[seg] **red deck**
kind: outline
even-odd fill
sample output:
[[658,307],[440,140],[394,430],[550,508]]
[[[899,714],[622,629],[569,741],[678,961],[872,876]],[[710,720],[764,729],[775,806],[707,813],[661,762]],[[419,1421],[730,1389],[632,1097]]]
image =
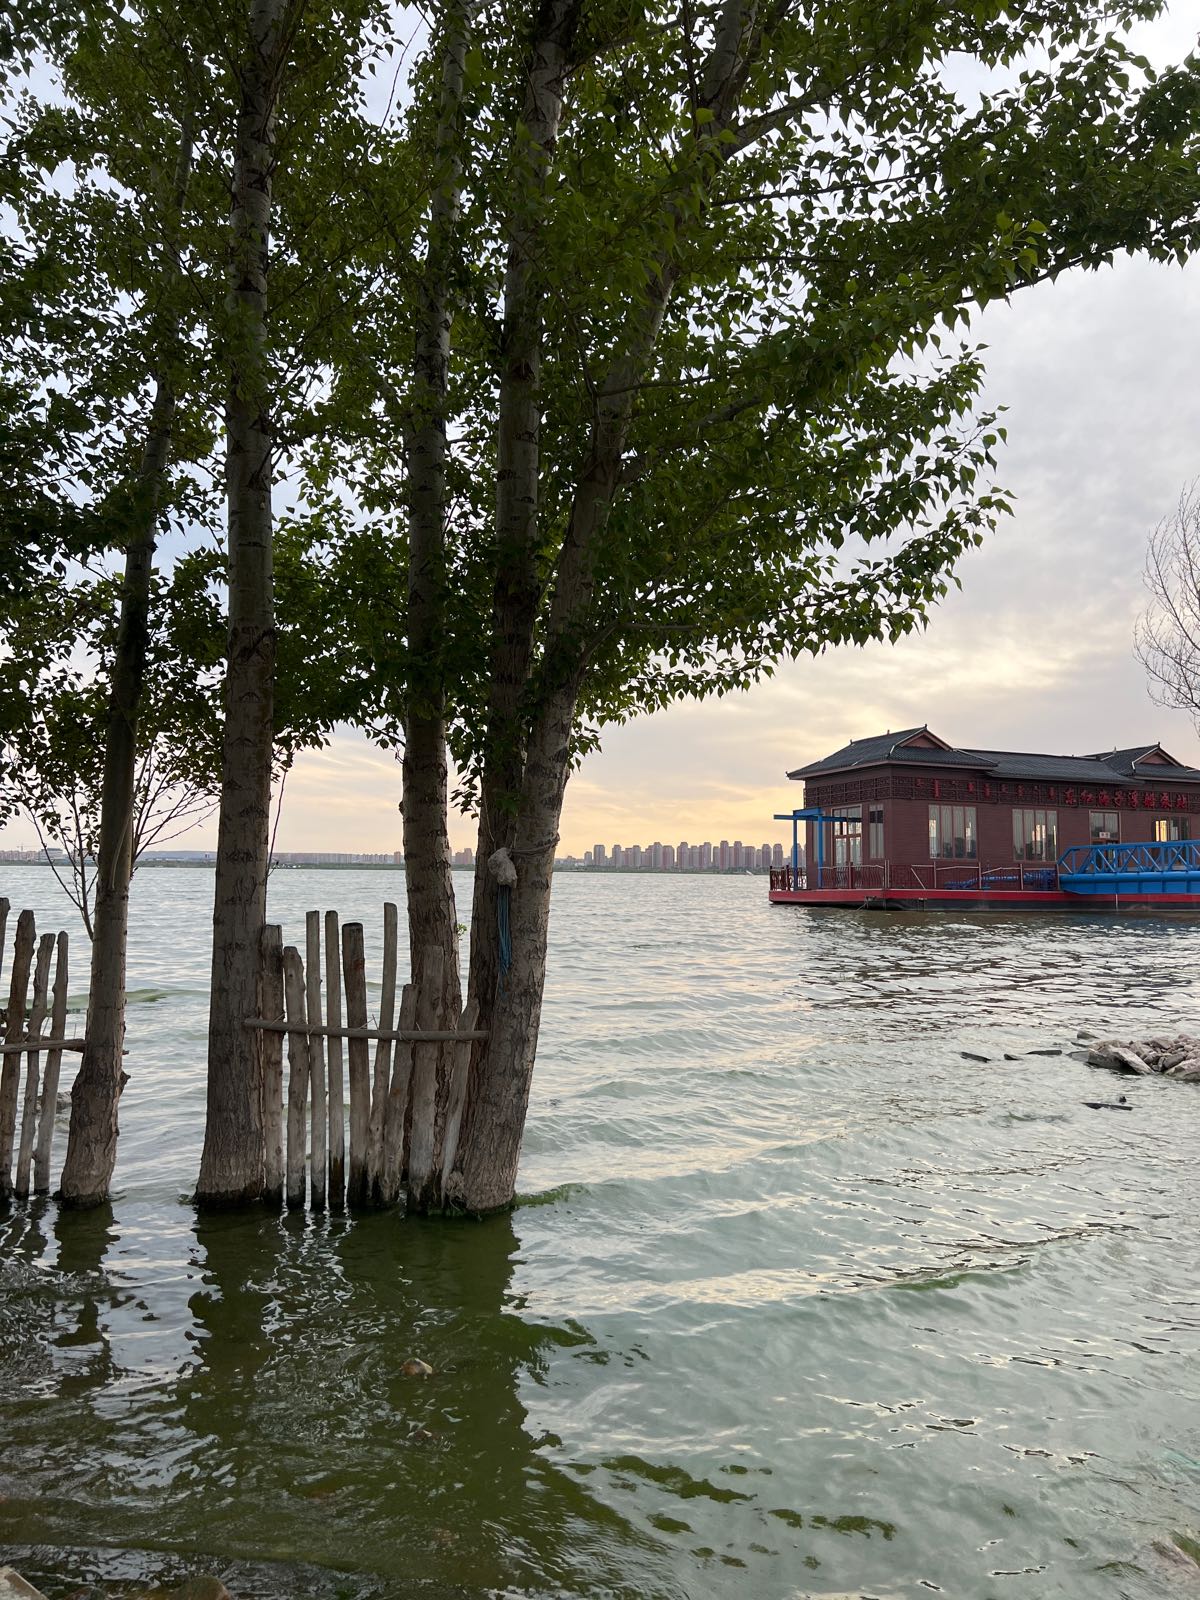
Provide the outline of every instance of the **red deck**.
[[1106,896],[1073,894],[1060,891],[1019,890],[941,889],[871,889],[858,887],[788,890],[772,888],[768,893],[771,904],[886,910],[957,908],[962,909],[1063,909],[1077,911],[1110,911],[1136,908],[1200,910],[1196,895],[1134,895]]

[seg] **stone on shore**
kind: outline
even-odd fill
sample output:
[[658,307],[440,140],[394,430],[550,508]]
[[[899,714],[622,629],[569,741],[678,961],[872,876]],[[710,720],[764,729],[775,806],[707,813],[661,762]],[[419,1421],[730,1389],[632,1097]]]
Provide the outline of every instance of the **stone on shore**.
[[1101,1040],[1090,1046],[1087,1059],[1090,1065],[1141,1075],[1158,1075],[1170,1077],[1178,1081],[1200,1081],[1200,1039],[1186,1034],[1172,1037],[1151,1036],[1140,1040]]

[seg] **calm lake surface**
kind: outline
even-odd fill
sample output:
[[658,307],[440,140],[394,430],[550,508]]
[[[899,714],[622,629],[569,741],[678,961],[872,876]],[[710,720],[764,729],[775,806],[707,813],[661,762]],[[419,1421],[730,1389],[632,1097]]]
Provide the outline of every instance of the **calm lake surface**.
[[[55,1596],[125,1593],[123,1583],[215,1571],[240,1599],[548,1596],[959,1596],[974,1600],[1168,1596],[1195,1586],[1169,1553],[1171,1535],[1200,1536],[1200,1086],[1113,1078],[1083,1064],[1075,1031],[1164,1031],[1200,1025],[1200,923],[1087,916],[827,913],[769,907],[763,878],[560,875],[555,888],[551,973],[517,1210],[487,1223],[196,1216],[187,1203],[202,1134],[210,872],[145,869],[134,880],[129,1051],[117,1193],[110,1212],[61,1216],[46,1202],[0,1216],[0,1552]],[[383,899],[403,894],[398,874],[281,870],[271,881],[272,912],[295,941],[312,906],[366,922],[369,974],[378,971]],[[37,911],[40,931],[69,925],[48,871],[3,867],[0,893]],[[410,1354],[437,1369],[427,1382],[400,1376]],[[1125,1091],[1132,1114],[1085,1109]],[[78,940],[73,993],[85,989],[85,941]]]

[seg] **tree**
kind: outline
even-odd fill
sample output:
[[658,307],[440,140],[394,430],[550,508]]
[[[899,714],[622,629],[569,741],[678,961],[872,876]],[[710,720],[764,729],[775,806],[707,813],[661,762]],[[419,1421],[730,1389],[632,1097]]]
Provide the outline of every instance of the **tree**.
[[1147,607],[1135,624],[1134,651],[1149,677],[1151,697],[1160,705],[1187,711],[1200,727],[1200,479],[1182,491],[1175,511],[1159,523],[1150,536],[1143,579],[1150,598]]
[[[680,8],[548,0],[531,7],[442,8],[415,85],[408,131],[431,174],[419,287],[401,267],[382,283],[338,372],[319,475],[353,485],[369,526],[325,528],[313,551],[346,607],[366,707],[405,740],[406,856],[413,951],[439,942],[452,972],[442,722],[479,829],[469,988],[489,1036],[474,1057],[463,1135],[448,1186],[410,1184],[410,1205],[490,1210],[511,1200],[538,1036],[555,843],[568,774],[606,725],[683,698],[742,688],[801,654],[922,627],[961,558],[1007,507],[991,480],[1000,430],[976,412],[981,356],[952,337],[974,307],[1077,265],[1095,269],[1122,248],[1181,258],[1195,244],[1198,223],[1196,62],[1157,77],[1109,31],[1158,7],[1051,0],[1022,5],[689,3]],[[440,495],[425,496],[419,455],[398,472],[387,424],[438,440]],[[1006,85],[972,100],[954,91],[952,63],[971,59]],[[425,331],[432,316],[441,341],[431,364]]]
[[[305,729],[326,729],[312,693],[289,725],[285,666],[283,734],[274,739],[270,707],[275,636],[270,615],[271,438],[257,429],[267,387],[287,369],[277,361],[268,375],[254,279],[256,253],[265,258],[271,169],[246,167],[248,97],[274,94],[272,55],[286,55],[300,11],[292,4],[218,16],[167,6],[136,15],[101,3],[72,7],[41,0],[7,44],[9,132],[2,192],[19,226],[3,247],[9,271],[0,287],[6,318],[0,390],[21,493],[2,513],[19,529],[0,566],[13,657],[0,664],[0,717],[10,805],[19,796],[46,827],[67,818],[82,909],[88,917],[88,857],[96,854],[96,899],[87,1044],[75,1090],[62,1197],[80,1205],[104,1198],[114,1165],[121,1085],[129,878],[139,845],[213,793],[220,771],[213,618],[216,590],[231,594],[233,617],[225,796],[219,891],[226,898],[217,965],[227,974],[240,897],[261,925],[267,836],[246,852],[229,795],[243,787],[247,713],[256,739],[252,788],[269,803],[272,765],[285,765]],[[202,538],[217,503],[211,491],[224,389],[232,372],[226,420],[232,558],[228,565],[202,548],[178,560],[168,582],[154,578],[155,547],[164,528]],[[359,48],[367,6],[308,8],[303,57],[320,84]],[[33,59],[31,31],[56,75],[45,95],[19,81]],[[280,319],[286,345],[321,296],[292,281],[296,317]],[[252,1118],[258,1099],[249,1074],[234,1075],[234,1121]],[[229,227],[227,160],[240,135],[239,198]],[[100,581],[82,580],[71,558],[100,556]],[[106,552],[116,552],[125,567],[122,583],[109,580]],[[265,682],[268,714],[255,720],[251,702]],[[241,962],[257,970],[258,927]],[[216,1017],[231,1015],[219,978]],[[259,887],[245,892],[238,875],[246,866]],[[228,1026],[242,1040],[243,1005]]]
[[[361,177],[356,199],[366,203],[377,187],[370,175],[371,133],[360,108],[361,79],[379,46],[372,0],[311,6],[303,0],[251,0],[225,40],[236,89],[224,334],[228,619],[209,1036],[206,1128],[196,1200],[205,1206],[235,1205],[259,1197],[263,1182],[260,1036],[245,1026],[258,1013],[261,937],[265,918],[273,751],[278,737],[273,484],[296,441],[323,431],[321,396],[330,351],[343,346],[357,309],[354,273],[341,267],[360,242],[377,234],[380,221],[368,208],[347,217],[347,198]],[[323,700],[314,670],[306,675],[302,715],[324,729],[338,695]],[[267,295],[282,275],[283,317]]]
[[[29,677],[48,697],[31,697],[28,726],[10,720],[7,743],[29,807],[47,823],[65,806],[71,820],[75,885],[93,943],[86,1042],[72,1095],[71,1126],[60,1194],[67,1203],[90,1204],[106,1198],[115,1159],[123,1065],[128,895],[138,836],[154,830],[148,807],[180,813],[176,775],[155,764],[170,740],[161,725],[150,738],[138,730],[151,651],[154,561],[158,536],[184,482],[172,465],[178,450],[181,387],[194,390],[198,364],[186,344],[195,313],[184,224],[193,164],[192,74],[189,59],[170,45],[170,28],[138,28],[133,19],[101,6],[75,16],[51,5],[47,27],[58,96],[19,95],[9,124],[21,310],[11,361],[21,349],[35,360],[44,430],[65,416],[77,437],[73,451],[60,452],[49,498],[86,504],[108,547],[120,552],[123,568],[112,633],[104,643],[105,682],[90,682],[71,656],[85,639],[58,632],[57,659],[46,628]],[[74,174],[66,193],[51,177],[65,162]],[[91,738],[104,753],[101,772],[83,742]],[[88,612],[86,596],[67,610],[77,621]],[[40,630],[25,604],[26,639]],[[104,630],[103,607],[91,611],[92,628]],[[95,881],[89,886],[87,855],[96,855]]]
[[[44,848],[63,851],[65,866],[50,862],[61,886],[78,911],[89,939],[93,938],[102,814],[105,808],[105,750],[121,612],[121,581],[107,575],[68,575],[50,570],[30,580],[25,594],[5,607],[6,637],[11,651],[0,663],[0,785],[8,811],[21,811],[33,825]],[[197,632],[212,630],[181,568],[169,583],[159,579],[152,583],[145,641],[145,684],[134,720],[132,800],[128,808],[108,802],[109,814],[128,818],[132,871],[143,852],[184,832],[215,807],[219,720],[212,658],[205,670]]]

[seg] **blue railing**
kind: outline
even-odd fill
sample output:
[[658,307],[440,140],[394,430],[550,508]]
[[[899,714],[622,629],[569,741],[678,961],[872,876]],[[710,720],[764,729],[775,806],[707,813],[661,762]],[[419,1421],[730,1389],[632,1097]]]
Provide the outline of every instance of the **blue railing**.
[[1162,841],[1072,847],[1059,860],[1060,885],[1066,891],[1079,894],[1200,895],[1200,841]]

